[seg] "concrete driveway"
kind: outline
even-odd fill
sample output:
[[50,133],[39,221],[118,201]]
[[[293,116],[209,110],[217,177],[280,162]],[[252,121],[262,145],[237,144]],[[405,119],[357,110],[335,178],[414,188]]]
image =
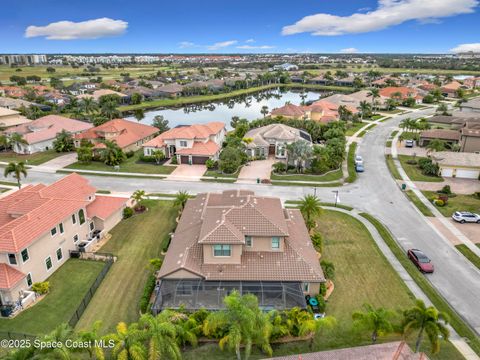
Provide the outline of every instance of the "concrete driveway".
[[254,180],[255,182],[257,178],[264,179],[270,179],[272,169],[272,165],[276,162],[274,159],[270,159],[266,160],[259,160],[250,162],[249,165],[246,165],[241,168],[240,173],[237,179],[241,181],[243,180],[250,181]]
[[450,186],[453,193],[460,194],[472,194],[476,192],[480,191],[480,183],[478,180],[474,179],[447,178],[442,178],[445,180],[439,183],[437,182],[415,182],[416,187],[424,192],[424,190],[431,191],[437,191],[441,189],[446,185]]
[[195,181],[199,181],[207,169],[205,165],[192,165],[182,164],[177,166],[175,170],[166,178],[169,180],[180,180]]
[[59,156],[42,164],[37,166],[37,171],[55,172],[60,169],[70,165],[76,162],[77,162],[77,154],[76,152],[72,152],[64,155]]

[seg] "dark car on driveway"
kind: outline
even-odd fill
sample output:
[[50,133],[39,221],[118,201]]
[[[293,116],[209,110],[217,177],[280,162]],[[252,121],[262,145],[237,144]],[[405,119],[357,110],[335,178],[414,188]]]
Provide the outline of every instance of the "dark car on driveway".
[[408,257],[422,273],[433,273],[434,271],[434,267],[429,258],[421,251],[417,249],[409,249],[407,252]]

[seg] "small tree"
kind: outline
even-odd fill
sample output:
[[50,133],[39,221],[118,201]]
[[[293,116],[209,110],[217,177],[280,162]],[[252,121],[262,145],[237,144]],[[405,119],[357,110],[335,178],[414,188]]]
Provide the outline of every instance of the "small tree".
[[17,180],[17,184],[19,189],[21,188],[21,177],[27,177],[27,169],[24,162],[11,162],[5,167],[4,172],[4,177],[8,177],[9,175],[13,174],[12,176]]
[[314,217],[320,215],[322,211],[321,205],[320,203],[320,199],[313,195],[308,194],[301,199],[299,208],[305,220],[306,226],[310,231],[315,225]]
[[73,150],[74,148],[74,144],[73,139],[70,133],[64,129],[63,128],[61,132],[57,134],[56,138],[53,143],[54,148],[56,152],[69,152]]
[[140,104],[142,102],[143,98],[143,96],[139,93],[134,93],[131,95],[130,102],[130,103],[135,105],[136,104]]
[[390,320],[394,317],[394,313],[392,311],[381,308],[373,308],[373,306],[369,304],[364,304],[364,311],[357,311],[352,314],[352,318],[354,322],[354,327],[361,329],[364,329],[371,332],[371,336],[372,344],[376,343],[378,337],[389,334],[389,333],[393,332],[393,326]]
[[335,267],[333,263],[325,260],[322,260],[321,263],[320,263],[325,276],[328,279],[333,280],[335,276]]
[[188,192],[182,190],[177,193],[174,202],[174,206],[179,207],[181,207],[180,208],[182,212],[190,196]]
[[169,130],[169,121],[166,119],[161,115],[156,115],[158,116],[155,116],[152,122],[152,126],[153,126],[159,129],[159,132],[162,133],[168,130]]
[[266,117],[266,116],[269,112],[268,106],[264,105],[263,105],[260,111],[264,118]]
[[165,155],[163,151],[159,150],[155,150],[152,155],[154,158],[157,165],[159,165],[161,161],[165,159]]
[[132,194],[131,198],[135,203],[135,209],[137,209],[141,206],[141,202],[144,200],[146,193],[144,190],[137,190]]

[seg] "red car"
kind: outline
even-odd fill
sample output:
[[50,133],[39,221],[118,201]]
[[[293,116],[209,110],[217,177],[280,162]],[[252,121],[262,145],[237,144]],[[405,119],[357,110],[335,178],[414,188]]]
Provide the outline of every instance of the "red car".
[[426,273],[433,273],[434,271],[434,267],[429,258],[421,251],[417,249],[409,249],[407,253],[408,257],[417,267],[421,272]]

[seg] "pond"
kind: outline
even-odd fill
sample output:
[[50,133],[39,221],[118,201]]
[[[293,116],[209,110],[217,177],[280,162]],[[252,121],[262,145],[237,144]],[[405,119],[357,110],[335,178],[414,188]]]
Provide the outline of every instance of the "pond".
[[[220,101],[203,104],[196,104],[188,105],[178,108],[174,108],[154,110],[145,112],[141,123],[146,124],[151,124],[154,117],[160,115],[169,121],[170,128],[180,125],[187,125],[205,123],[215,121],[222,121],[230,128],[231,117],[236,116],[250,120],[254,120],[263,116],[261,110],[263,106],[267,106],[269,111],[282,106],[287,102],[297,105],[301,104],[303,96],[306,103],[318,100],[318,99],[329,95],[332,93],[320,92],[306,91],[296,90],[273,89],[271,90],[246,95]],[[137,121],[134,116],[130,116],[126,119]]]

